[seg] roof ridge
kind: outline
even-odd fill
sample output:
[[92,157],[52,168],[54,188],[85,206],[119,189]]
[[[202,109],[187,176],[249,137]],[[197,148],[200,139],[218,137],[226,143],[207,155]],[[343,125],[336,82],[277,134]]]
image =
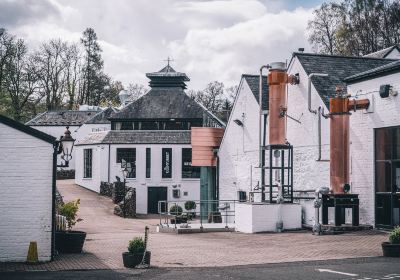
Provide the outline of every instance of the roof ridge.
[[312,53],[307,53],[297,52],[293,52],[293,56],[318,56],[342,58],[354,59],[367,60],[373,60],[392,61],[396,61],[396,59],[379,58],[373,57],[357,56],[353,56],[335,55],[324,54]]

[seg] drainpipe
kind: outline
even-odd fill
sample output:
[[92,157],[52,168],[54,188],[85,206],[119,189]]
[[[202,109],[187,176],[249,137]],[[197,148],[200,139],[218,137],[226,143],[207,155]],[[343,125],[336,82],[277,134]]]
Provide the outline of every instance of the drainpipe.
[[322,155],[322,121],[321,117],[328,118],[329,118],[329,113],[328,115],[324,114],[324,108],[321,106],[319,106],[318,109],[318,157],[316,161],[330,161],[328,160],[323,160],[321,159]]
[[52,182],[52,210],[51,219],[52,217],[51,226],[51,258],[52,262],[54,260],[55,252],[55,231],[56,223],[55,225],[56,211],[56,207],[55,203],[56,195],[56,183],[57,161],[58,149],[59,145],[56,141],[53,145],[54,151],[53,151]]
[[110,143],[108,146],[108,183],[110,183]]
[[262,149],[262,127],[263,111],[262,100],[263,102],[262,93],[262,80],[263,76],[262,75],[262,71],[265,69],[269,69],[270,65],[268,64],[266,65],[261,66],[260,70],[259,79],[259,159],[260,177],[259,186],[261,186],[262,194],[262,196],[261,200],[263,201],[265,200],[264,187],[262,183],[263,181],[263,174],[262,170],[261,170],[263,166]]
[[308,90],[307,88],[308,94],[308,108],[309,112],[314,113],[312,114],[317,114],[317,110],[312,109],[311,100],[311,81],[312,77],[316,76],[327,77],[328,75],[329,74],[321,73],[310,73],[308,76]]

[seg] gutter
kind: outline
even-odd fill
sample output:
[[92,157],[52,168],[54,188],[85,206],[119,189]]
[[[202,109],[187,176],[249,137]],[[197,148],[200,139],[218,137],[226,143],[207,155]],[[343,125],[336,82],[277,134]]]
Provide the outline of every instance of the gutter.
[[58,147],[58,143],[54,141],[53,146],[53,150],[54,148],[53,155],[53,160],[52,181],[52,211],[51,218],[52,216],[51,229],[51,261],[55,260],[54,259],[55,253],[55,231],[56,223],[55,225],[56,213],[56,206],[55,202],[56,196],[56,183],[57,163]]

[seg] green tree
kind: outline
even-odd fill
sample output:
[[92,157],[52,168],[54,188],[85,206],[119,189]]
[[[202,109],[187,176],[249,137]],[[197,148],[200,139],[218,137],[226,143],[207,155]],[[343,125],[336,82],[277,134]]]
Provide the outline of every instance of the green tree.
[[101,96],[107,83],[107,78],[103,71],[103,61],[101,55],[102,51],[97,41],[97,36],[93,28],[87,28],[83,33],[81,40],[85,53],[85,63],[83,69],[83,78],[82,91],[79,99],[80,104],[99,105],[102,99]]

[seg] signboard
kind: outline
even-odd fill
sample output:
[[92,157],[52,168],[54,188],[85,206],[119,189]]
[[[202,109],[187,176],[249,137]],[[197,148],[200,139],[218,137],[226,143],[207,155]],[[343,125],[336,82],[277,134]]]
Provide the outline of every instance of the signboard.
[[172,148],[163,148],[162,151],[162,178],[172,178]]

